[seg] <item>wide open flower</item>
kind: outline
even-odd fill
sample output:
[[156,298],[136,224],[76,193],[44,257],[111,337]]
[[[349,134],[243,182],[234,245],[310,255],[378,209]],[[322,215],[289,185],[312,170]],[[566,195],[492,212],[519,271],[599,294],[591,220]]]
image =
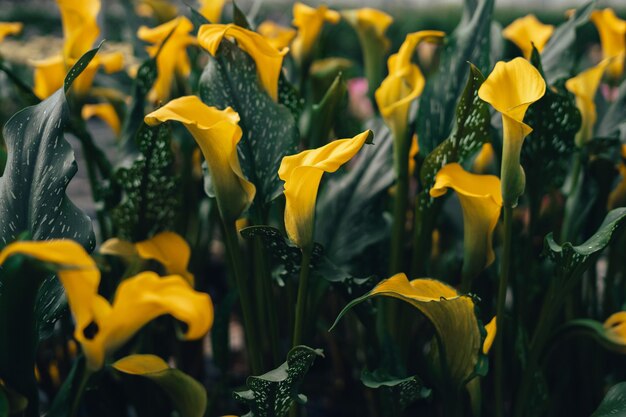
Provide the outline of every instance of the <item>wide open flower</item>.
[[595,96],[603,75],[608,66],[611,64],[612,59],[609,58],[602,61],[595,66],[582,72],[576,76],[567,80],[565,85],[567,89],[575,95],[576,99],[576,104],[581,113],[582,122],[580,128],[575,137],[575,142],[578,147],[581,147],[592,139],[593,135],[594,127],[597,117],[595,102]]
[[[150,99],[154,101],[163,101],[170,97],[171,86],[176,74],[183,76],[188,76],[191,70],[189,59],[186,50],[187,46],[195,44],[197,40],[189,34],[193,29],[193,24],[184,16],[172,20],[156,27],[150,28],[143,26],[139,28],[137,35],[140,39],[151,44],[146,49],[151,57],[155,57],[158,52],[157,61],[158,76],[150,93]],[[167,38],[167,42],[163,43]]]
[[388,59],[388,67],[389,73],[375,93],[376,102],[387,125],[392,131],[395,139],[400,140],[405,136],[409,110],[412,102],[422,93],[425,82],[424,76],[418,66],[412,63],[411,59],[418,44],[423,41],[432,42],[440,40],[444,35],[444,32],[427,30],[408,34],[399,51]]
[[449,187],[456,191],[462,208],[464,225],[464,252],[463,275],[472,278],[477,275],[494,261],[495,257],[492,245],[492,236],[500,216],[502,201],[500,180],[496,176],[472,174],[466,171],[457,163],[446,164],[436,175],[434,185],[430,190],[430,195],[435,198],[444,195]]
[[590,18],[595,25],[599,33],[604,58],[618,57],[610,65],[607,70],[608,75],[615,80],[619,79],[624,71],[624,55],[620,55],[626,51],[626,20],[623,20],[616,16],[612,8],[607,8],[603,10],[593,11]]
[[339,139],[319,148],[303,151],[298,154],[283,157],[278,173],[281,180],[285,181],[284,188],[286,203],[284,217],[286,230],[289,237],[297,246],[303,249],[309,249],[313,243],[313,234],[315,207],[319,185],[324,172],[334,172],[342,165],[350,160],[372,136],[372,132],[368,130],[350,139]]
[[214,23],[220,23],[223,8],[226,1],[224,0],[200,0],[200,4],[199,11],[209,22]]
[[516,58],[508,62],[498,62],[492,72],[481,86],[478,92],[479,97],[490,104],[502,114],[503,130],[503,150],[501,172],[501,182],[503,202],[510,207],[516,206],[519,196],[523,193],[525,186],[525,175],[520,163],[520,155],[523,142],[525,137],[532,132],[532,128],[523,122],[524,115],[531,104],[537,101],[545,94],[546,84],[539,71],[523,58]]
[[192,273],[188,271],[188,265],[191,254],[190,248],[186,241],[179,235],[173,232],[162,232],[149,239],[135,243],[130,242],[116,238],[109,239],[102,244],[100,248],[100,254],[121,256],[131,262],[137,257],[145,260],[152,259],[157,261],[164,266],[168,274],[173,274],[182,276],[193,288],[194,284],[194,277]]
[[220,44],[225,37],[230,38],[234,38],[241,49],[250,55],[256,64],[257,72],[262,85],[275,102],[278,96],[278,82],[282,67],[283,56],[289,51],[286,47],[280,51],[272,46],[263,36],[259,34],[232,24],[225,25],[219,24],[207,24],[201,26],[198,32],[198,40],[201,46],[209,52],[212,56],[216,55]]
[[502,33],[504,38],[512,42],[522,51],[525,58],[529,60],[532,52],[533,43],[538,52],[541,52],[554,32],[554,26],[544,24],[537,19],[534,14],[532,14],[519,18],[514,21],[504,29]]
[[0,22],[0,42],[2,42],[6,36],[18,34],[22,31],[23,24],[18,22]]
[[292,28],[281,26],[270,20],[266,20],[260,24],[257,28],[258,33],[265,37],[268,43],[276,49],[281,50],[289,46],[296,35],[296,31]]
[[292,44],[292,57],[301,64],[309,59],[310,55],[325,22],[335,24],[339,22],[341,17],[339,13],[329,9],[326,5],[322,5],[317,8],[313,8],[302,3],[296,2],[293,7],[293,19],[292,24],[296,27],[298,31],[297,35]]
[[255,188],[253,184],[246,180],[242,172],[237,152],[237,146],[242,136],[242,131],[238,124],[239,120],[239,115],[229,107],[223,110],[208,106],[195,96],[184,96],[171,101],[164,106],[149,114],[144,118],[147,124],[153,126],[171,120],[181,122],[193,136],[200,148],[207,163],[213,183],[218,206],[223,219],[229,222],[234,222],[251,203],[255,195]]

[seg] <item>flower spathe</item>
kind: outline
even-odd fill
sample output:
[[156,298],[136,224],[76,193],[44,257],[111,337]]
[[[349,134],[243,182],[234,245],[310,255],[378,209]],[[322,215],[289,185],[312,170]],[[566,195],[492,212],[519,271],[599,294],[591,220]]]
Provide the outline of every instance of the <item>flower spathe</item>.
[[502,196],[504,204],[510,207],[514,207],[525,188],[525,175],[520,163],[520,155],[524,139],[533,129],[522,121],[529,106],[540,99],[545,94],[546,84],[539,71],[523,58],[516,58],[508,62],[498,62],[493,70],[479,89],[478,94],[480,98],[490,104],[502,115],[503,129],[503,150],[501,172],[501,177]]
[[450,163],[440,169],[435,178],[435,183],[430,190],[430,195],[436,198],[446,194],[448,188],[452,189],[457,192],[462,209],[464,226],[464,251],[463,274],[473,278],[494,261],[495,257],[492,245],[492,236],[500,216],[502,204],[501,186],[500,181],[496,176],[472,174],[466,171],[457,163]]
[[200,6],[198,11],[208,20],[212,23],[220,23],[222,13],[226,0],[200,0]]
[[81,115],[84,120],[87,120],[93,117],[98,117],[111,127],[115,135],[119,135],[121,130],[121,122],[113,105],[109,103],[99,103],[95,104],[88,104],[84,105],[81,111]]
[[177,121],[183,124],[192,135],[200,148],[208,166],[213,183],[218,206],[223,219],[229,222],[235,222],[254,199],[256,189],[254,185],[245,178],[242,172],[237,152],[237,146],[242,136],[242,131],[238,124],[239,120],[239,115],[229,107],[223,110],[208,106],[195,96],[184,96],[171,101],[164,106],[146,116],[144,121],[149,125],[153,126],[168,121]]
[[622,345],[626,345],[626,311],[621,311],[613,314],[604,322],[603,326],[606,332],[607,336],[611,339],[616,343]]
[[334,172],[353,157],[372,136],[372,132],[368,130],[348,139],[339,139],[319,148],[304,151],[299,154],[283,157],[278,173],[280,179],[284,181],[284,191],[286,202],[284,218],[287,235],[296,245],[304,250],[312,248],[315,207],[319,185],[324,172]]
[[266,20],[257,27],[257,31],[266,39],[269,44],[278,50],[282,50],[290,45],[290,44],[296,35],[296,31],[291,28],[282,26],[270,20]]
[[223,24],[206,24],[201,26],[198,32],[198,40],[201,46],[209,52],[212,56],[216,55],[220,44],[224,38],[234,38],[241,49],[250,55],[255,62],[260,81],[265,89],[275,102],[278,96],[278,82],[282,67],[283,56],[288,52],[288,48],[284,48],[280,51],[271,45],[266,38],[255,32],[240,27],[233,24],[221,25]]
[[485,325],[485,329],[487,333],[485,339],[483,343],[483,354],[487,355],[488,354],[495,339],[495,336],[497,332],[497,323],[496,316],[494,316],[489,323]]
[[624,71],[624,63],[626,47],[626,20],[623,20],[616,16],[614,10],[610,8],[593,11],[590,18],[598,30],[602,46],[603,56],[605,58],[617,57],[607,68],[607,73],[612,79],[616,80],[620,78]]
[[575,142],[578,147],[581,147],[592,139],[594,127],[597,117],[595,102],[595,96],[603,75],[611,63],[612,59],[608,58],[602,61],[595,66],[582,72],[576,76],[567,80],[565,84],[566,88],[576,96],[576,107],[580,110],[582,119],[581,126],[575,137]]
[[336,11],[330,9],[325,5],[321,5],[317,8],[313,8],[297,1],[293,7],[293,19],[292,23],[297,29],[297,35],[292,44],[291,50],[293,58],[301,64],[309,60],[314,45],[317,40],[325,22],[335,24],[340,21],[341,15]]
[[19,34],[23,28],[23,24],[19,22],[0,22],[0,42],[2,42],[6,36]]
[[522,52],[526,59],[530,59],[534,43],[534,47],[541,53],[554,31],[554,26],[544,24],[537,19],[535,15],[529,13],[529,15],[519,18],[514,21],[504,29],[502,33],[504,38],[509,40],[515,44]]
[[64,42],[63,53],[64,57],[77,59],[90,49],[100,34],[100,29],[97,23],[97,17],[101,8],[100,0],[56,0],[60,10],[63,24]]

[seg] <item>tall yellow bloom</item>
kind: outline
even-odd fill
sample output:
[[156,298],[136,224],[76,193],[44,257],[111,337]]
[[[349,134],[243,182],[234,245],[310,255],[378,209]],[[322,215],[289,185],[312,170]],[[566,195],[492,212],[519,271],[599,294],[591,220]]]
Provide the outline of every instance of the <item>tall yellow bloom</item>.
[[520,164],[520,155],[523,142],[525,137],[532,132],[532,128],[522,121],[529,106],[540,99],[545,94],[546,84],[538,70],[523,58],[516,58],[508,62],[498,62],[492,72],[481,86],[478,92],[479,97],[490,104],[502,114],[503,130],[503,150],[501,172],[501,182],[503,202],[509,207],[514,207],[525,188],[525,176],[524,171]]
[[462,207],[464,226],[464,252],[463,275],[465,279],[469,280],[477,275],[494,261],[495,257],[492,245],[492,236],[500,216],[502,204],[501,186],[500,181],[495,175],[478,175],[467,172],[457,163],[446,164],[436,175],[434,185],[430,191],[430,195],[435,198],[444,195],[449,187],[456,191]]
[[540,53],[554,32],[554,26],[544,24],[537,19],[535,15],[529,13],[529,15],[519,18],[514,21],[504,29],[502,33],[504,38],[509,40],[515,44],[523,53],[526,59],[530,59],[533,44]]
[[264,37],[265,37],[269,44],[278,50],[282,50],[290,45],[290,44],[296,35],[296,31],[291,28],[282,26],[270,20],[266,20],[257,27],[257,31]]
[[242,136],[242,131],[238,124],[239,120],[239,115],[229,107],[223,110],[207,106],[197,96],[184,96],[171,101],[164,106],[146,116],[145,122],[152,126],[171,120],[181,122],[193,136],[201,150],[209,168],[215,191],[218,207],[222,216],[225,221],[234,223],[241,214],[253,201],[255,194],[255,188],[253,184],[246,180],[242,172],[237,152],[237,146]]
[[341,17],[339,13],[329,9],[326,5],[322,5],[317,8],[313,8],[297,1],[293,7],[293,20],[292,24],[296,27],[298,31],[297,35],[292,44],[292,56],[301,64],[309,60],[313,47],[317,40],[325,22],[335,24],[339,22]]
[[198,39],[201,46],[209,52],[212,56],[216,55],[220,44],[225,37],[234,38],[241,49],[250,55],[256,64],[257,72],[262,85],[275,102],[278,96],[278,82],[282,67],[283,56],[288,52],[288,48],[284,48],[280,51],[271,45],[263,36],[259,34],[232,24],[225,25],[217,24],[208,24],[201,26],[198,32]]
[[92,47],[100,34],[100,29],[97,23],[97,18],[101,7],[100,0],[56,0],[60,10],[63,24],[64,42],[63,53],[64,57],[77,59]]
[[19,34],[22,30],[24,24],[17,22],[0,22],[0,42],[2,42],[6,36]]
[[608,75],[615,80],[619,79],[624,71],[624,53],[626,50],[626,20],[623,20],[616,16],[614,10],[610,8],[601,10],[593,11],[590,18],[598,30],[602,46],[603,54],[604,58],[618,57],[610,65],[607,70]]
[[592,139],[594,126],[597,119],[595,100],[596,93],[603,75],[605,71],[612,61],[612,58],[607,58],[595,66],[582,72],[576,76],[567,80],[565,85],[567,89],[575,95],[576,99],[576,104],[581,113],[582,122],[580,128],[575,137],[575,142],[578,147],[581,147]]
[[[186,50],[187,46],[197,43],[195,38],[189,34],[193,30],[193,25],[186,17],[182,16],[153,28],[149,28],[144,26],[140,27],[137,34],[140,39],[151,44],[146,49],[151,57],[155,57],[158,51],[159,55],[157,57],[157,67],[158,75],[156,80],[150,93],[150,99],[154,101],[163,101],[170,97],[172,82],[177,74],[184,76],[188,76],[191,70],[189,59]],[[162,45],[166,39],[166,43]]]
[[171,20],[178,16],[178,8],[167,0],[138,0],[135,7],[135,11],[139,16],[146,17],[154,17],[158,22],[163,23]]
[[319,185],[324,172],[334,172],[351,159],[372,136],[372,132],[368,130],[350,139],[338,139],[320,148],[304,151],[298,154],[284,157],[278,172],[280,179],[284,181],[284,191],[286,199],[284,218],[286,230],[289,237],[296,245],[304,250],[312,248],[315,207]]
[[200,4],[199,12],[208,20],[212,23],[220,23],[223,8],[226,1],[224,0],[199,0]]

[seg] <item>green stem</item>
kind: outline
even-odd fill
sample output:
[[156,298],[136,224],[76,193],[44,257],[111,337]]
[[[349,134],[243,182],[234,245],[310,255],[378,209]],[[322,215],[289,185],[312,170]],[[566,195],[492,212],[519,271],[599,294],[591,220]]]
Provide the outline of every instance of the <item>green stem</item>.
[[566,201],[560,238],[561,242],[567,242],[572,239],[573,229],[573,222],[575,217],[574,212],[578,204],[578,200],[581,193],[578,184],[581,175],[582,161],[582,155],[579,151],[575,156],[571,180],[568,185],[566,191]]
[[302,343],[303,326],[306,314],[306,308],[308,296],[308,285],[310,270],[310,263],[312,255],[312,249],[308,248],[302,248],[302,259],[300,272],[298,292],[296,304],[296,313],[292,345],[295,347]]
[[396,174],[397,178],[393,206],[393,219],[391,249],[391,255],[390,274],[395,274],[404,270],[404,246],[405,234],[406,214],[408,203],[407,195],[409,182],[408,175],[408,155],[399,150],[396,156]]
[[69,417],[74,417],[78,412],[82,397],[86,387],[89,379],[92,373],[85,365],[80,379],[79,384],[74,397],[71,404],[69,412]]
[[504,205],[504,245],[502,255],[499,288],[498,292],[496,325],[497,329],[495,340],[495,402],[496,400],[495,412],[497,417],[503,417],[504,415],[504,351],[504,339],[503,337],[506,294],[510,275],[511,254],[512,232],[512,217],[513,207]]
[[263,367],[255,331],[256,327],[255,318],[253,314],[253,305],[246,276],[244,270],[244,260],[241,253],[236,230],[234,222],[223,221],[224,227],[225,243],[230,263],[231,271],[234,275],[235,281],[239,295],[243,319],[243,325],[246,337],[246,345],[252,373],[255,375],[260,375],[262,371]]

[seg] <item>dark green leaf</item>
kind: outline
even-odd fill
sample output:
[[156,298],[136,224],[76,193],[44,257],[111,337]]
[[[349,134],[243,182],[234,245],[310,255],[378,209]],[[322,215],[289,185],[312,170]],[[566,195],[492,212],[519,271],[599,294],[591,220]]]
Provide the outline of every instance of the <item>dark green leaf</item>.
[[339,73],[320,102],[312,106],[308,132],[307,136],[308,140],[309,148],[316,148],[326,144],[337,112],[346,94],[347,88],[346,84]]
[[369,388],[382,390],[385,394],[381,397],[383,402],[382,407],[392,416],[401,416],[405,408],[420,399],[425,399],[431,396],[432,391],[424,386],[423,382],[416,376],[412,376],[407,378],[399,378],[389,375],[384,371],[379,369],[373,372],[363,371],[361,376],[361,380],[364,385]]
[[259,82],[254,61],[230,41],[223,41],[219,49],[217,59],[210,57],[201,77],[199,90],[201,98],[206,104],[223,109],[231,105],[240,115],[240,125],[243,131],[243,137],[239,144],[239,157],[244,174],[257,187],[257,200],[263,204],[270,201],[282,192],[282,183],[276,174],[284,156],[296,153],[299,136],[295,120],[289,109],[282,104],[274,102]]
[[447,40],[441,55],[441,59],[438,72],[428,80],[421,98],[416,123],[416,130],[418,134],[420,150],[424,155],[433,151],[453,131],[455,114],[455,106],[462,91],[466,70],[467,62],[474,62],[481,71],[486,72],[489,68],[489,47],[494,0],[480,0],[476,1],[466,0],[462,19],[452,35]]
[[233,20],[234,24],[241,27],[245,29],[251,30],[251,27],[245,14],[237,5],[235,1],[232,2],[233,6]]
[[101,41],[99,45],[95,48],[89,51],[82,55],[80,59],[75,63],[66,75],[64,81],[64,92],[68,91],[72,85],[73,81],[77,78],[88,65],[98,52],[101,46],[104,41]]
[[41,101],[34,93],[31,87],[17,74],[3,62],[0,62],[0,71],[4,72],[7,76],[19,90],[29,105],[35,105]]
[[25,410],[26,410],[28,403],[27,399],[17,393],[6,386],[0,385],[0,417],[6,417],[14,415],[22,415]]
[[72,403],[78,392],[86,370],[85,365],[85,358],[81,356],[75,360],[69,373],[65,379],[61,387],[55,396],[50,408],[46,414],[47,417],[70,417],[70,411]]
[[626,416],[626,382],[622,382],[614,386],[609,390],[596,411],[590,417],[622,417]]
[[626,78],[620,85],[617,99],[612,103],[601,119],[597,126],[596,132],[596,136],[601,137],[619,137],[622,143],[626,143]]
[[306,397],[298,392],[301,384],[306,374],[313,363],[316,357],[323,357],[323,352],[318,349],[313,349],[306,346],[296,346],[287,354],[287,361],[275,369],[261,376],[249,376],[246,383],[249,389],[245,391],[234,392],[234,397],[248,406],[251,410],[243,417],[285,417],[294,402],[302,404],[306,403]]
[[50,276],[45,279],[38,291],[35,308],[35,312],[38,329],[39,340],[47,339],[52,335],[56,322],[67,310],[67,302],[62,284],[56,277]]

